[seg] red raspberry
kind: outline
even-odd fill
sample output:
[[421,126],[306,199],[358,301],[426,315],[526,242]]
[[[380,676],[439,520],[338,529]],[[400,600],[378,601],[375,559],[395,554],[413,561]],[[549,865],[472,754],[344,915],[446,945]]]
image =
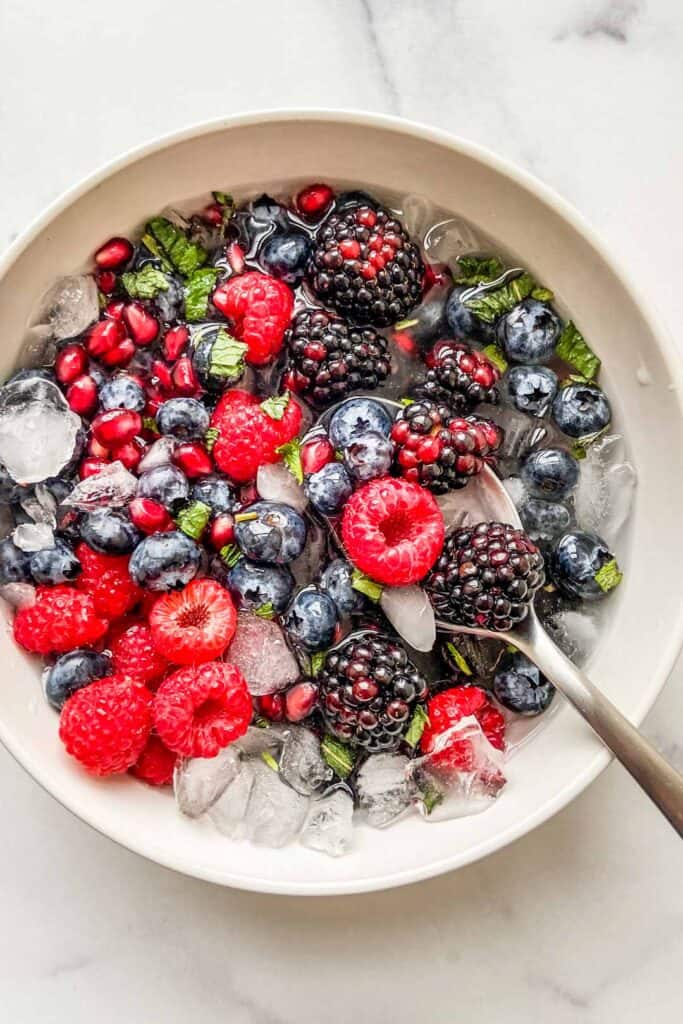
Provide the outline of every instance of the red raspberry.
[[102,776],[125,771],[136,763],[148,739],[152,723],[152,694],[143,686],[133,681],[114,676],[97,680],[75,692],[65,704],[60,717],[59,735],[68,753],[74,757],[91,773]]
[[263,365],[271,361],[281,349],[285,331],[289,324],[293,310],[294,301],[292,292],[286,284],[266,274],[256,271],[249,271],[230,279],[215,290],[212,299],[214,306],[225,316],[233,322],[236,337],[248,346],[247,361],[253,365]]
[[135,680],[152,688],[159,682],[169,667],[168,661],[155,648],[150,628],[145,623],[134,623],[118,634],[111,644],[114,668],[117,675]]
[[[427,710],[429,721],[421,737],[421,748],[424,753],[430,753],[433,749],[438,736],[449,729],[464,717],[472,716],[476,718],[491,745],[498,750],[503,750],[505,743],[505,721],[503,715],[492,704],[486,691],[476,686],[467,685],[443,691],[430,699]],[[469,739],[453,740],[445,749],[434,755],[433,762],[437,766],[465,771],[472,770],[474,753]]]
[[223,748],[245,733],[252,718],[252,704],[245,680],[235,666],[220,661],[180,669],[164,680],[156,694],[154,704],[154,723],[160,738],[172,750],[183,757],[214,757]]
[[133,775],[150,785],[157,786],[164,786],[172,783],[174,770],[178,757],[175,753],[168,749],[158,736],[151,734],[137,761],[130,771]]
[[142,598],[144,592],[133,583],[128,571],[129,556],[123,556],[100,554],[81,542],[76,549],[76,554],[82,566],[82,571],[76,582],[77,587],[91,595],[98,614],[111,619],[119,618],[132,609]]
[[259,466],[280,461],[281,455],[276,450],[297,435],[301,425],[302,415],[300,406],[290,395],[285,405],[286,396],[275,396],[263,403],[255,396],[240,389],[231,389],[222,396],[212,416],[211,426],[220,432],[212,451],[213,459],[220,470],[239,483],[245,483],[255,479]]
[[61,585],[57,586],[41,586],[37,588],[34,603],[19,610],[14,618],[14,640],[26,650],[42,654],[68,652],[75,648],[94,644],[104,636],[109,624],[98,612],[93,599],[90,595],[80,593],[72,587]]
[[236,609],[229,594],[216,580],[200,579],[190,582],[182,591],[167,593],[158,598],[149,616],[152,638],[157,651],[174,664],[192,664],[210,661],[222,654],[233,637],[236,626]]
[[417,582],[425,576],[442,551],[445,533],[443,517],[434,497],[422,487],[409,481],[385,477],[368,482],[357,490],[346,503],[342,518],[342,540],[349,558],[359,569],[378,582],[389,585],[404,585]]

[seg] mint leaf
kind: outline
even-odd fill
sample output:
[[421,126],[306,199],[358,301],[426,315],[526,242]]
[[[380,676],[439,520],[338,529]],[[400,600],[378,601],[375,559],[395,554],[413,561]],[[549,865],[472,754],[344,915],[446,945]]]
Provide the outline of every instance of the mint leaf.
[[184,276],[189,277],[208,260],[208,254],[202,246],[189,241],[182,229],[163,216],[151,219],[147,226],[147,231],[155,240],[173,267]]
[[273,619],[275,615],[275,610],[273,604],[269,601],[255,608],[254,609],[254,614],[265,619]]
[[241,550],[234,544],[226,544],[220,550],[219,555],[224,564],[230,568],[232,568],[238,562],[241,557]]
[[464,284],[475,285],[494,280],[504,272],[504,264],[496,257],[480,257],[464,255],[458,258],[457,263],[462,275],[455,279],[455,284]]
[[404,407],[408,407],[413,404],[415,404],[415,400],[409,397],[403,397],[399,399],[400,404]]
[[550,290],[541,286],[536,286],[531,293],[531,297],[541,302],[551,302],[554,298],[554,293]]
[[490,362],[494,364],[501,373],[505,373],[508,367],[508,364],[503,350],[497,344],[488,344],[482,351],[484,355],[488,358]]
[[142,418],[142,425],[145,430],[148,430],[156,434],[159,434],[159,431],[157,427],[156,422],[154,417],[147,416]]
[[282,419],[289,404],[289,393],[287,390],[282,396],[274,395],[260,403],[260,408],[272,419],[278,421]]
[[153,299],[161,292],[169,289],[168,277],[162,271],[149,264],[138,271],[124,273],[121,278],[123,286],[128,294],[133,299]]
[[352,588],[363,594],[376,604],[380,599],[383,591],[383,586],[366,575],[356,568],[354,568],[351,582]]
[[616,559],[612,559],[600,568],[594,576],[595,581],[604,593],[608,593],[620,584],[623,579],[623,574],[620,570]]
[[430,786],[422,792],[423,805],[427,815],[431,814],[435,807],[443,802],[444,796],[436,787]]
[[220,435],[220,431],[216,427],[211,427],[205,432],[204,439],[205,447],[210,454]]
[[267,766],[277,773],[279,772],[279,767],[278,763],[271,753],[267,751],[261,751],[261,757]]
[[301,443],[296,438],[288,442],[275,449],[282,456],[284,464],[299,484],[303,483],[304,476],[301,455]]
[[417,325],[420,321],[416,318],[409,319],[405,319],[398,322],[394,325],[394,331],[400,331],[405,330]]
[[194,271],[186,281],[184,306],[186,321],[196,321],[204,319],[207,314],[209,297],[215,286],[219,272],[218,268],[207,267]]
[[525,272],[521,275],[495,289],[488,291],[483,290],[463,299],[464,306],[486,323],[492,323],[511,310],[522,301],[529,296],[537,285],[531,275]]
[[326,651],[317,651],[311,655],[310,664],[310,673],[313,678],[317,677],[325,662],[327,653]]
[[585,459],[589,450],[596,441],[604,435],[609,428],[609,425],[599,431],[581,438],[574,440],[571,446],[571,454],[579,461]]
[[181,510],[177,515],[175,521],[181,531],[195,540],[199,540],[207,525],[211,515],[211,508],[203,502],[199,501],[195,501]]
[[212,196],[216,204],[222,207],[229,207],[234,209],[235,204],[233,196],[229,193],[218,191],[213,191]]
[[209,372],[212,377],[227,378],[233,380],[238,379],[244,371],[245,366],[244,359],[248,346],[234,338],[224,328],[220,328],[211,346],[208,363]]
[[568,321],[563,330],[556,348],[556,355],[580,373],[585,379],[590,381],[596,378],[601,365],[601,360],[592,351],[587,343],[572,321]]
[[353,769],[355,759],[355,755],[352,749],[343,743],[326,734],[321,743],[321,752],[326,762],[341,779],[346,779]]
[[431,723],[423,705],[418,705],[415,710],[407,730],[404,737],[405,742],[414,749],[417,746],[427,725]]
[[459,670],[466,676],[472,676],[473,674],[472,670],[465,658],[452,642],[446,642],[446,648]]

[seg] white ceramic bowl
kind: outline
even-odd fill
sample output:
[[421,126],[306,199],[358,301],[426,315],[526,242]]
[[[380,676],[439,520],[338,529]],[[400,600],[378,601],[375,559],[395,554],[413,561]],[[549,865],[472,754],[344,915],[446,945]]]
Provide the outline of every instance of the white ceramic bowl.
[[[624,425],[640,481],[627,551],[620,552],[627,579],[615,595],[612,623],[589,666],[593,677],[632,721],[640,722],[658,694],[674,662],[682,636],[680,597],[680,510],[683,506],[681,374],[679,358],[654,316],[577,213],[539,182],[480,148],[437,131],[396,119],[362,114],[319,111],[246,115],[193,128],[139,149],[106,167],[60,199],[14,244],[0,265],[0,378],[12,368],[29,313],[36,299],[59,274],[76,270],[104,238],[133,231],[151,213],[214,188],[230,188],[237,194],[276,182],[343,181],[404,194],[417,193],[470,220],[511,251],[556,292],[563,308],[570,310],[604,361],[604,383],[615,408],[617,425]],[[222,884],[260,891],[294,894],[344,893],[392,887],[440,873],[478,859],[531,830],[578,795],[608,763],[608,756],[578,716],[565,706],[509,765],[509,785],[497,803],[483,815],[429,826],[415,816],[386,831],[359,828],[353,854],[335,861],[296,845],[275,851],[226,840],[208,827],[178,816],[169,797],[126,777],[102,783],[89,778],[61,751],[56,717],[41,697],[38,664],[15,647],[7,629],[0,640],[5,679],[0,691],[0,738],[32,776],[68,808],[112,839],[168,867]]]

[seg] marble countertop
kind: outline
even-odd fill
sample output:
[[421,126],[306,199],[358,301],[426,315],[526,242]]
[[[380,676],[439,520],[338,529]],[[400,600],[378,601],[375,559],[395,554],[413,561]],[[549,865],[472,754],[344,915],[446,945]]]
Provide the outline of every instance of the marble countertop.
[[[235,1024],[346,1024],[349,1020],[521,1022],[629,1022],[679,1020],[682,1012],[683,905],[679,841],[618,766],[612,766],[572,805],[532,834],[481,863],[438,879],[389,893],[303,901],[222,890],[167,872],[115,846],[67,814],[0,749],[1,884],[0,985],[3,1019],[21,1022],[207,1022],[220,1019]],[[659,307],[674,336],[683,318],[683,292],[677,279],[683,256],[681,116],[683,112],[683,10],[671,0],[414,0],[261,0],[253,9],[233,0],[197,0],[191,5],[125,0],[103,5],[84,0],[5,0],[0,7],[0,248],[63,189],[125,149],[183,125],[242,110],[280,106],[341,106],[393,113],[428,122],[496,149],[558,189],[590,218]],[[683,769],[683,662],[679,664],[644,728],[665,754]]]

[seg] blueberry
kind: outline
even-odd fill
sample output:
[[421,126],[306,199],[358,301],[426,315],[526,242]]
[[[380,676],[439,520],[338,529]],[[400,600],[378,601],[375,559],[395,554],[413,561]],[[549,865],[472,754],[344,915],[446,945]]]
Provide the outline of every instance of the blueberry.
[[596,581],[595,576],[602,567],[613,560],[614,556],[604,541],[596,534],[578,531],[563,535],[554,550],[551,562],[551,570],[553,578],[562,591],[570,596],[589,601],[602,599],[607,595]]
[[416,322],[398,332],[398,337],[408,336],[423,352],[431,344],[437,340],[448,336],[449,330],[446,315],[446,300],[451,291],[441,286],[434,286],[429,291],[423,301],[410,316],[410,320]]
[[81,535],[84,542],[93,549],[104,554],[117,555],[122,555],[131,553],[139,542],[142,535],[124,513],[106,508],[99,508],[87,514],[81,525]]
[[312,247],[310,239],[300,231],[294,231],[282,232],[278,231],[267,239],[260,253],[260,260],[265,270],[273,276],[292,286],[298,285],[303,278]]
[[73,693],[97,679],[103,678],[109,675],[112,669],[110,656],[85,649],[76,649],[61,656],[47,672],[44,677],[44,688],[45,696],[49,704],[59,712],[67,700]]
[[520,516],[526,531],[533,540],[538,541],[548,542],[564,533],[569,526],[571,519],[568,509],[562,504],[535,498],[528,498],[520,508]]
[[133,378],[126,374],[119,374],[104,383],[99,392],[99,402],[102,409],[109,410],[121,408],[138,412],[142,412],[146,404],[146,398],[143,389]]
[[498,664],[493,683],[493,691],[496,698],[502,705],[512,711],[525,716],[534,716],[546,711],[555,696],[555,688],[529,659],[520,652],[505,654]]
[[537,417],[542,417],[546,415],[557,392],[558,384],[558,377],[551,369],[538,365],[518,365],[511,368],[506,375],[505,381],[509,398],[515,408],[524,413]]
[[359,397],[344,402],[335,412],[331,418],[329,425],[329,437],[334,448],[342,450],[358,435],[372,431],[389,437],[393,423],[392,417],[382,404],[371,399]]
[[0,542],[0,585],[17,582],[32,582],[30,566],[31,554],[20,549],[9,537]]
[[245,369],[241,344],[221,330],[219,326],[201,324],[193,333],[193,342],[191,356],[193,368],[203,388],[213,393],[221,392],[230,385],[234,384],[243,376]]
[[234,511],[237,500],[233,489],[226,480],[215,474],[211,474],[202,477],[194,484],[191,494],[191,501],[200,501],[209,506],[213,515]]
[[446,317],[451,336],[457,340],[472,340],[484,343],[488,343],[494,340],[493,327],[481,320],[464,305],[461,300],[464,293],[471,290],[471,286],[456,286],[452,289],[446,304]]
[[[225,583],[237,601],[240,607],[250,609],[271,605],[276,613],[281,613],[287,605],[294,587],[294,580],[290,571],[285,567],[274,565],[263,565],[241,558],[234,567],[228,571]],[[212,573],[221,579],[216,573],[218,567],[212,563]]]
[[333,639],[338,618],[337,606],[329,595],[315,588],[305,588],[297,594],[284,615],[283,624],[291,639],[309,651],[325,650],[329,647]]
[[320,581],[320,589],[329,594],[336,606],[340,615],[345,615],[360,611],[365,607],[365,600],[363,595],[352,587],[352,576],[353,570],[351,565],[343,559],[334,559],[322,574]]
[[376,477],[387,474],[392,464],[394,449],[392,442],[385,436],[373,431],[369,431],[355,436],[344,450],[344,464],[350,476],[358,482],[365,482]]
[[209,413],[205,406],[197,399],[182,397],[167,400],[159,408],[156,415],[156,423],[160,433],[164,435],[170,435],[182,440],[186,440],[203,438],[209,426],[210,418]]
[[64,583],[75,579],[81,573],[81,564],[69,545],[60,539],[56,537],[54,547],[43,549],[32,554],[30,560],[30,568],[33,579],[36,584],[49,584],[54,585]]
[[189,482],[182,472],[176,467],[168,463],[142,473],[139,479],[137,489],[137,496],[149,498],[158,502],[168,509],[174,510],[187,502],[190,492]]
[[184,288],[178,278],[166,273],[167,288],[159,292],[156,296],[154,301],[159,315],[162,320],[168,323],[180,318],[184,303],[185,295]]
[[149,535],[137,546],[130,560],[129,571],[132,579],[137,585],[153,591],[165,591],[182,588],[196,576],[202,560],[202,553],[198,544],[191,538],[179,531]]
[[254,221],[262,225],[267,225],[274,224],[280,227],[286,227],[289,222],[286,208],[275,199],[264,193],[259,197],[251,201],[247,207],[247,211]]
[[579,478],[579,464],[569,451],[561,448],[548,448],[531,452],[522,464],[520,471],[521,478],[530,494],[534,497],[557,501],[561,501],[568,497],[575,487]]
[[552,415],[557,425],[563,433],[575,438],[585,437],[603,430],[611,421],[611,408],[608,400],[603,391],[595,385],[575,383],[560,389],[552,405]]
[[237,226],[242,244],[245,249],[249,250],[254,242],[278,230],[287,230],[290,224],[286,208],[269,196],[264,194],[249,203],[245,208],[237,211],[231,222]]
[[306,523],[302,516],[292,508],[284,503],[272,501],[259,501],[249,506],[245,512],[237,515],[234,529],[236,542],[244,555],[251,561],[284,564],[294,561],[302,552],[305,546],[307,533]]
[[497,326],[498,339],[508,358],[514,362],[531,364],[547,362],[552,356],[561,332],[561,324],[559,318],[549,306],[536,300],[529,298],[524,300],[500,320]]
[[308,477],[305,484],[305,491],[314,509],[322,515],[331,516],[339,514],[353,491],[352,483],[347,471],[341,463],[333,462],[325,465],[317,472]]

